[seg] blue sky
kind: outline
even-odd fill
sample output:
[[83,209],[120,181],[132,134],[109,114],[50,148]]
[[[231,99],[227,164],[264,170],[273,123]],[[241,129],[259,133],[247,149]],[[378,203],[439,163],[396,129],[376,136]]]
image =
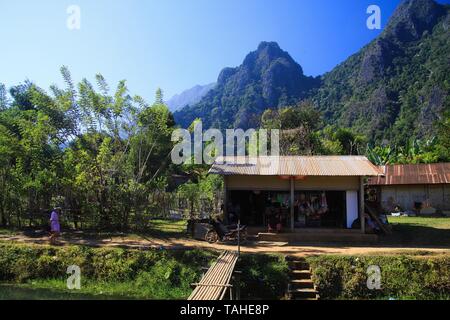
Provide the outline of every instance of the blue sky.
[[[63,65],[68,65],[76,82],[85,77],[92,81],[96,73],[101,72],[113,88],[120,79],[126,79],[131,93],[141,95],[151,101],[157,87],[162,87],[167,98],[195,85],[215,82],[222,67],[239,65],[247,53],[255,49],[260,41],[276,41],[300,63],[307,75],[319,75],[330,70],[379,34],[379,30],[370,30],[366,27],[367,7],[372,4],[380,5],[382,15],[382,28],[400,1],[396,0],[180,0],[73,0],[69,1],[55,0],[30,1],[26,0],[1,0],[0,5],[0,37],[2,45],[0,53],[0,82],[10,86],[29,78],[45,89],[54,83],[62,85],[59,69]],[[81,10],[81,30],[69,30],[66,25],[68,5],[77,4]]]

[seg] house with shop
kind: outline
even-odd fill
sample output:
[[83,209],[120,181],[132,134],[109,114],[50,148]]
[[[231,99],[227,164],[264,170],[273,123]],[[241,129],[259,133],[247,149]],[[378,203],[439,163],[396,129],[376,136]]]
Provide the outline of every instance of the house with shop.
[[[364,185],[366,177],[377,177],[383,174],[379,167],[375,166],[365,156],[262,156],[258,157],[218,157],[209,172],[223,176],[224,182],[224,219],[228,222],[236,222],[237,218],[260,236],[260,240],[280,239],[280,235],[288,240],[304,239],[311,240],[341,240],[360,239],[365,236],[364,193]],[[267,230],[274,216],[277,220],[273,228],[281,228],[280,232],[275,235]],[[355,230],[355,223],[357,219],[360,223]]]

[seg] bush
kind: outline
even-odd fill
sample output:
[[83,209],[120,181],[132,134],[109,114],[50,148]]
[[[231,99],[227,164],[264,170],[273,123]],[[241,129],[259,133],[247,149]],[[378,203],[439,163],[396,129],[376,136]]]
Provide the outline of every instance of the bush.
[[[318,256],[307,259],[313,270],[313,279],[319,291],[321,298],[326,299],[385,299],[389,298],[400,299],[450,299],[450,256],[423,257],[415,256]],[[371,265],[379,266],[381,270],[381,290],[369,290],[367,286],[367,268]]]
[[281,299],[285,295],[287,288],[289,279],[288,272],[288,266],[283,255],[274,255],[242,254],[236,269],[242,271],[241,282],[241,298],[246,299]]

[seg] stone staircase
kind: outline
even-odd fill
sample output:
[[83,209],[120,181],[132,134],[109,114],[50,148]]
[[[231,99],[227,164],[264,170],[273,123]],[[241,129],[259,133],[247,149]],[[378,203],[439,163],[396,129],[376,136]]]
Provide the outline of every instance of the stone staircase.
[[311,276],[311,272],[309,264],[305,260],[301,258],[287,257],[286,259],[289,265],[290,271],[290,282],[288,286],[288,295],[291,300],[319,300],[319,295],[313,282]]

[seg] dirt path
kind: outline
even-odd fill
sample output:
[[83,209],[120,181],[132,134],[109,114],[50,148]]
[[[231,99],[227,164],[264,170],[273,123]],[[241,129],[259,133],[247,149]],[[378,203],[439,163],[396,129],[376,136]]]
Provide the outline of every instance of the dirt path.
[[[248,253],[278,253],[299,256],[317,255],[321,254],[344,255],[369,254],[395,254],[399,253],[422,254],[450,254],[450,248],[407,247],[399,247],[382,245],[362,246],[343,244],[296,244],[281,242],[247,242],[241,246],[241,251]],[[201,241],[191,239],[173,238],[141,237],[137,239],[132,239],[125,237],[114,237],[107,239],[84,239],[64,238],[60,239],[60,245],[85,245],[97,247],[116,247],[142,249],[148,248],[173,249],[195,249],[237,250],[237,245],[221,244],[211,244]],[[26,243],[42,245],[48,245],[48,238],[43,236],[39,237],[29,237],[22,235],[6,236],[0,236],[0,241]]]

